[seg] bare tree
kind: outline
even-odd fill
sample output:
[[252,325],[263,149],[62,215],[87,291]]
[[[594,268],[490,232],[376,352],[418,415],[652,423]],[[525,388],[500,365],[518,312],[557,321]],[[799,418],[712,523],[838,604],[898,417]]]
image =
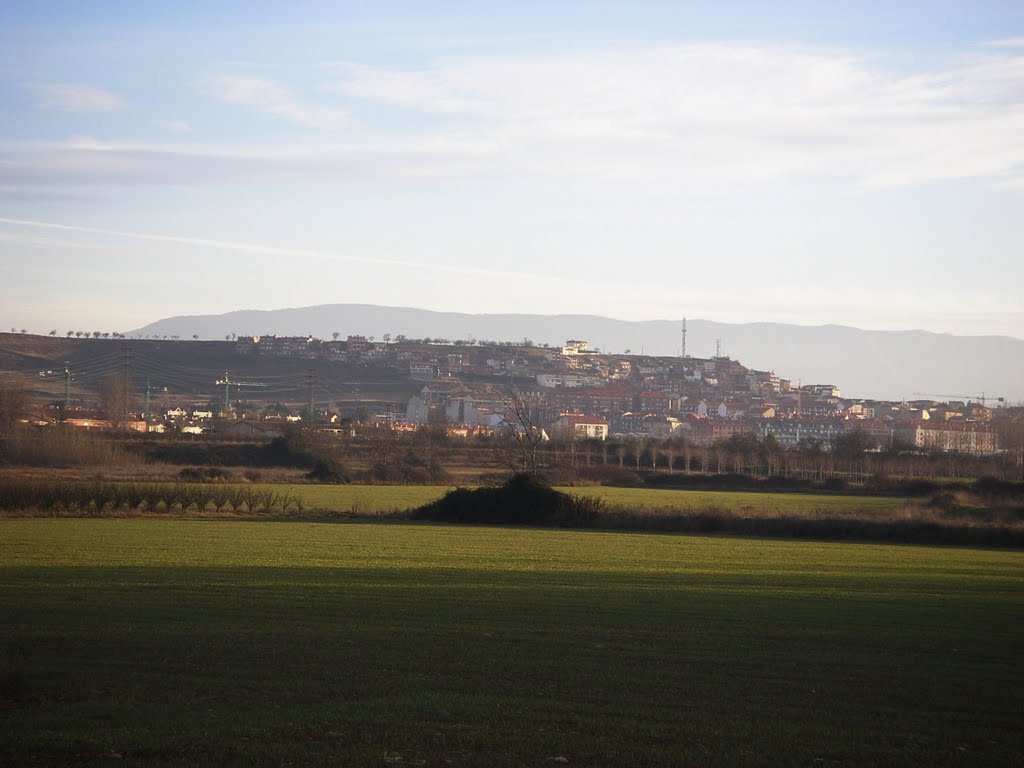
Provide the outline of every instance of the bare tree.
[[514,453],[509,462],[513,468],[529,474],[537,474],[539,447],[548,437],[539,424],[539,420],[536,415],[536,404],[529,401],[520,390],[513,388],[511,394],[504,400],[505,412],[501,421],[508,429],[514,448]]
[[366,433],[368,451],[371,461],[371,471],[381,480],[388,480],[392,473],[392,467],[398,447],[398,437],[394,430],[388,425],[380,425]]
[[16,383],[11,384],[5,383],[0,383],[0,438],[10,435],[18,421],[25,415],[29,405],[28,393],[23,385]]
[[124,428],[130,420],[134,405],[135,395],[130,378],[124,372],[107,376],[101,384],[100,393],[101,401],[113,426],[118,429]]

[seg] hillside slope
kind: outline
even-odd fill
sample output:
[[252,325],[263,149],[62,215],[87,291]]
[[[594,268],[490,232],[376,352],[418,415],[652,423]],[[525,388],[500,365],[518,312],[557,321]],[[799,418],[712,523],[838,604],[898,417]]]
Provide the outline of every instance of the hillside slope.
[[[687,353],[697,358],[714,356],[720,338],[722,353],[758,370],[773,370],[781,376],[806,383],[831,383],[840,387],[845,395],[894,399],[913,398],[918,391],[952,397],[1004,397],[1013,402],[1024,400],[1024,339],[1001,336],[965,337],[921,331],[872,331],[840,326],[800,326],[772,323],[729,324],[690,318],[687,322]],[[130,332],[129,336],[170,335],[216,339],[235,334],[312,335],[327,339],[334,333],[382,337],[386,334],[423,338],[518,340],[562,344],[567,339],[585,339],[603,351],[679,355],[681,340],[679,321],[630,322],[590,315],[465,314],[356,304],[338,304],[265,311],[245,310],[216,315],[170,317]]]

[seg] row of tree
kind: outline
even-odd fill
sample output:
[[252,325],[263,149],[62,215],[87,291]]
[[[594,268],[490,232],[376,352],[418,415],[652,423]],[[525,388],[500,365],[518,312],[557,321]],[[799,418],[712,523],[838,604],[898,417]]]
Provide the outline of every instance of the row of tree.
[[[410,434],[383,428],[361,427],[353,440],[334,440],[336,454],[343,463],[367,458],[381,477],[397,479],[396,470],[402,464],[421,467],[434,477],[456,467],[470,468],[503,467],[510,470],[569,478],[575,473],[624,480],[628,474],[741,475],[756,478],[801,478],[823,482],[831,479],[854,484],[876,483],[879,478],[969,478],[990,477],[1024,482],[1024,451],[1019,449],[989,456],[980,456],[902,448],[879,451],[866,449],[867,437],[855,432],[843,436],[832,450],[825,450],[819,443],[807,442],[795,447],[782,447],[771,437],[763,441],[750,434],[735,435],[706,446],[684,439],[545,439],[539,429],[507,430],[500,435],[469,440],[450,437],[441,426],[425,426]],[[616,470],[618,475],[598,470]]]

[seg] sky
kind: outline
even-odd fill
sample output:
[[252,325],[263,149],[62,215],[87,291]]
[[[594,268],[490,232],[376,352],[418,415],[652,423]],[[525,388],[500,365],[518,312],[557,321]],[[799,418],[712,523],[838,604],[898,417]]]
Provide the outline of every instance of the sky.
[[0,329],[128,331],[163,317],[339,303],[366,303],[461,312],[584,313],[630,320],[697,318],[727,322],[834,323],[872,329],[922,329],[952,334],[1024,336],[1024,3],[974,1],[696,2],[338,2],[0,2]]

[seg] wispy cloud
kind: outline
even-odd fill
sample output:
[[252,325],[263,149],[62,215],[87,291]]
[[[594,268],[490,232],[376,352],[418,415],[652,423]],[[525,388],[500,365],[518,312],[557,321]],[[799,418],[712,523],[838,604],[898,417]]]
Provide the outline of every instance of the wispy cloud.
[[1002,39],[989,42],[985,44],[990,47],[1003,48],[1011,48],[1024,47],[1024,37],[1014,37],[1010,38]]
[[0,231],[0,243],[33,246],[50,249],[54,248],[82,250],[99,250],[100,246],[77,241],[41,236],[29,233],[11,232]]
[[[466,57],[416,69],[337,63],[323,69],[334,76],[323,88],[337,101],[330,106],[307,104],[274,80],[225,75],[211,80],[211,91],[225,101],[245,105],[299,125],[331,128],[346,124],[345,141],[313,143],[301,139],[275,146],[70,142],[0,146],[0,158],[18,183],[169,183],[298,180],[304,183],[366,177],[490,177],[497,174],[622,179],[664,187],[775,180],[788,177],[825,177],[862,185],[895,186],[951,179],[987,179],[998,185],[1024,176],[1024,57],[1008,49],[974,55],[954,66],[906,75],[887,71],[879,60],[844,53],[722,44],[676,46],[663,49],[521,56],[485,55]],[[367,103],[393,109],[368,111],[362,122],[355,120]],[[409,114],[395,119],[394,108]]]
[[332,128],[344,124],[348,118],[343,110],[313,106],[302,103],[289,89],[272,80],[254,77],[233,75],[212,76],[208,82],[210,92],[215,96],[227,102],[247,106],[276,116],[293,123],[309,127]]
[[912,183],[929,179],[992,175],[1024,164],[1024,61],[1024,56],[992,53],[957,67],[907,76],[886,72],[877,62],[841,53],[814,52],[788,48],[723,45],[691,45],[640,51],[521,57],[479,56],[416,70],[336,63],[339,79],[330,87],[341,95],[432,114],[460,115],[485,124],[467,123],[469,134],[495,141],[522,160],[546,167],[586,169],[631,175],[656,173],[659,168],[675,175],[769,177],[788,174],[824,174],[883,184]]
[[181,120],[173,120],[169,121],[164,121],[163,126],[170,132],[178,134],[188,134],[192,132],[192,127],[187,121]]
[[545,280],[549,283],[558,281],[551,278],[529,273],[480,267],[469,267],[337,253],[329,250],[286,247],[212,239],[101,228],[13,218],[0,217],[0,224],[33,230],[72,232],[117,238],[161,243],[279,257],[357,263],[476,277],[525,279],[529,281]]
[[49,108],[72,112],[106,112],[126,109],[126,103],[114,93],[87,84],[49,84],[31,87],[38,97],[40,105]]

